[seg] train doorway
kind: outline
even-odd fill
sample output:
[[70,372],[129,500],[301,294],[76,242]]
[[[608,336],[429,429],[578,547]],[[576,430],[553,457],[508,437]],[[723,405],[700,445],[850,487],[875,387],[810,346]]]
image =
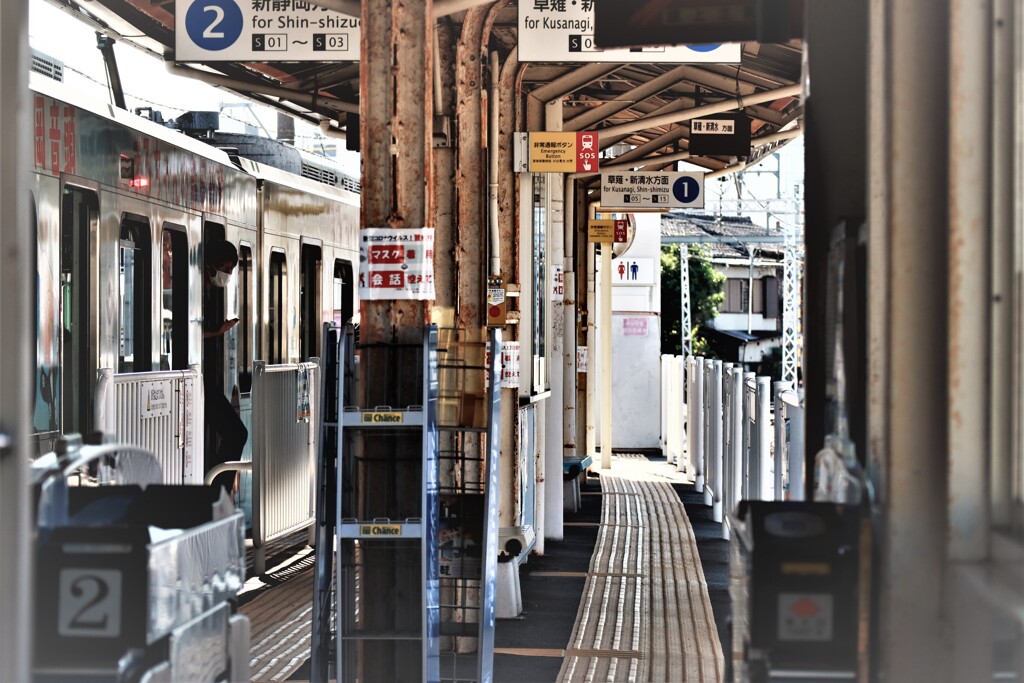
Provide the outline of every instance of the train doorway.
[[94,277],[91,254],[94,249],[92,236],[98,234],[99,202],[96,192],[81,187],[66,185],[62,194],[60,268],[61,367],[57,384],[59,388],[62,422],[61,428],[64,433],[78,432],[83,434],[92,431],[92,379],[97,373],[96,345],[91,343],[96,324],[93,318],[96,309],[91,304],[95,297],[93,282]]

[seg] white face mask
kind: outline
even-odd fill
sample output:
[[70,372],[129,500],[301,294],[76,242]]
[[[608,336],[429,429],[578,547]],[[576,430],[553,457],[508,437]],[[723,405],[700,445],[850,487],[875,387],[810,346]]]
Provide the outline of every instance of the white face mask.
[[211,280],[214,285],[218,287],[226,287],[230,279],[231,274],[220,271],[216,271],[212,277]]

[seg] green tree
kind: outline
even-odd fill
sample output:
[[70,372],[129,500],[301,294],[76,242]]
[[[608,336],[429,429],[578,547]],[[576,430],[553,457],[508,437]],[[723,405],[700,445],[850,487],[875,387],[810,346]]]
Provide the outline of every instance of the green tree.
[[[718,308],[724,300],[724,287],[725,276],[716,272],[704,251],[697,245],[688,245],[689,257],[690,313],[691,323],[694,333],[693,343],[695,352],[700,347],[706,354],[708,349],[707,341],[696,334],[696,330],[705,325],[718,314]],[[663,354],[681,355],[680,317],[681,301],[679,270],[680,264],[678,245],[663,245],[661,251],[661,305],[662,331],[661,350]]]

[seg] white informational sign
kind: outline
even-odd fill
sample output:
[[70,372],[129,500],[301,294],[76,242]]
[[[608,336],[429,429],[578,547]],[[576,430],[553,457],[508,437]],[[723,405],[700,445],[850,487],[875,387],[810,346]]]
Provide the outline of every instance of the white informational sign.
[[433,300],[435,296],[434,265],[434,228],[397,229],[387,228],[367,228],[360,231],[360,243],[359,296],[365,300]]
[[778,617],[777,632],[779,641],[831,641],[833,637],[833,595],[823,593],[811,593],[803,594],[782,593],[778,594]]
[[122,588],[122,574],[121,570],[88,568],[67,568],[60,570],[58,604],[58,635],[68,637],[99,638],[117,638],[121,636]]
[[622,320],[622,332],[623,336],[638,336],[647,337],[649,328],[647,317],[624,317]]
[[175,0],[175,60],[179,62],[247,61],[258,62],[297,61],[358,61],[360,57],[360,19],[318,6],[308,0]]
[[654,258],[631,258],[617,257],[612,264],[612,285],[644,285],[649,286],[655,283]]
[[601,174],[601,204],[603,208],[613,209],[617,208],[628,209],[651,208],[659,209],[688,208],[704,208],[704,172],[610,172]]
[[565,288],[564,267],[561,265],[554,265],[552,268],[552,293],[551,300],[554,302],[561,302],[564,300]]
[[736,121],[727,119],[717,118],[709,118],[705,119],[695,119],[691,120],[690,125],[691,133],[696,133],[708,135],[732,135],[736,134]]
[[305,367],[299,367],[297,374],[297,384],[296,388],[297,394],[296,404],[297,414],[297,422],[308,422],[311,414],[310,405],[310,387],[308,371]]
[[577,346],[576,355],[576,367],[577,373],[588,373],[588,346]]
[[140,384],[140,392],[141,406],[140,417],[143,419],[167,416],[171,415],[171,402],[174,394],[171,383],[166,381],[146,382]]
[[595,45],[594,5],[598,2],[620,2],[624,0],[520,0],[518,14],[519,59],[523,62],[565,62],[720,63],[739,63],[741,59],[741,45],[737,43],[682,46],[655,46],[636,49],[620,48],[603,50]]
[[521,353],[519,341],[503,341],[500,343],[501,353],[501,361],[500,384],[500,388],[519,388],[520,384],[520,359]]

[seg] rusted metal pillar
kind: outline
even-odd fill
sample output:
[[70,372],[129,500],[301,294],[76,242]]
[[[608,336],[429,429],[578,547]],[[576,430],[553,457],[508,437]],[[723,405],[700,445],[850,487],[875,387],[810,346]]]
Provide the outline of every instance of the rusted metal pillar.
[[[362,146],[361,226],[365,228],[424,228],[435,215],[432,204],[433,178],[433,21],[431,0],[377,0],[362,3],[360,119]],[[422,401],[423,364],[415,348],[422,344],[424,325],[431,320],[431,302],[415,300],[361,300],[361,349],[359,403],[364,406],[389,405],[402,408]],[[389,595],[399,586],[415,585],[420,549],[402,548],[395,550],[366,543],[361,548],[360,590],[365,595]],[[364,681],[436,679],[438,658],[395,657],[392,646],[382,641],[365,645],[363,669],[356,674]],[[370,501],[401,500],[420,495],[420,477],[396,465],[394,477],[382,476],[380,467],[365,467],[357,474],[360,510],[370,508]],[[363,625],[367,630],[426,629],[414,610],[407,608],[417,598],[406,593],[403,600],[385,601],[362,612]],[[356,452],[382,463],[404,451],[416,453],[418,438],[401,436],[390,441],[368,438],[353,446]],[[409,345],[401,348],[385,344]]]
[[[362,227],[427,228],[427,217],[434,215],[431,204],[433,184],[432,143],[433,102],[432,93],[432,0],[377,0],[362,4],[362,58],[360,74],[360,116],[362,147]],[[363,301],[361,305],[361,338],[368,343],[391,341],[417,343],[422,337],[423,324],[429,319],[429,303],[417,301]]]

